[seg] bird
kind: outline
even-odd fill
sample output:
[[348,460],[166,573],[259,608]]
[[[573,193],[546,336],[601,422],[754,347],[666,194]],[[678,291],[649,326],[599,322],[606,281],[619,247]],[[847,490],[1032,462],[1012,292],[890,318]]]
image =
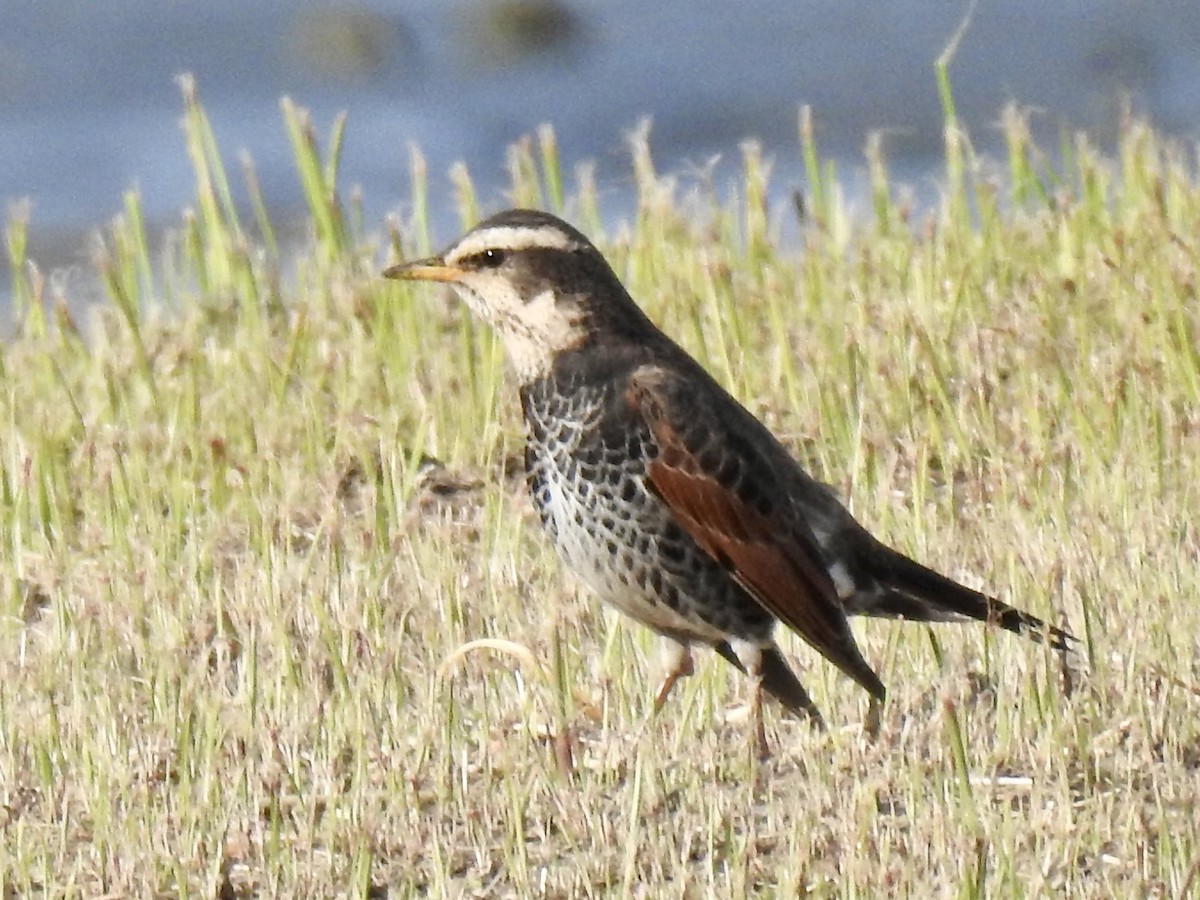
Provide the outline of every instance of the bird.
[[694,673],[693,647],[709,647],[751,679],[750,712],[758,754],[768,754],[762,713],[764,691],[791,713],[823,728],[823,718],[774,639],[781,622],[868,693],[875,714],[887,696],[884,685],[856,644],[847,617],[859,615],[927,622],[979,620],[1066,650],[1074,639],[1069,633],[926,567],[879,541],[857,522],[829,487],[808,474],[768,429],[642,311],[600,251],[577,229],[547,212],[512,208],[478,223],[438,256],[390,266],[385,278],[448,284],[473,314],[498,332],[517,379],[526,434],[525,466],[528,489],[547,536],[564,564],[596,597],[658,633],[663,643],[663,675],[653,699],[654,714],[661,709],[678,680]]

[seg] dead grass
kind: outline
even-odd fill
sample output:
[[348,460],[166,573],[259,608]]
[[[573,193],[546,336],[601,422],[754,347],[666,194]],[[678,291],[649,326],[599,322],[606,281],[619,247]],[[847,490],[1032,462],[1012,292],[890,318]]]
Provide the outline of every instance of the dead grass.
[[[870,529],[929,563],[1071,628],[1084,642],[1068,673],[1043,647],[980,629],[863,622],[855,630],[891,690],[879,739],[860,734],[866,698],[798,643],[786,644],[833,728],[824,736],[769,711],[774,758],[760,765],[748,753],[740,678],[709,657],[660,718],[647,723],[654,648],[648,635],[578,596],[537,532],[517,469],[521,425],[495,341],[454,307],[378,280],[385,254],[344,204],[300,112],[286,110],[314,217],[311,247],[297,260],[276,252],[265,214],[239,221],[201,111],[189,94],[189,143],[197,169],[197,203],[162,256],[148,254],[134,196],[108,231],[96,267],[111,299],[80,324],[22,255],[20,221],[10,225],[19,326],[0,352],[0,877],[4,896],[640,895],[1186,896],[1200,884],[1200,604],[1196,604],[1200,483],[1200,317],[1196,297],[1200,196],[1194,168],[1142,126],[1130,125],[1117,160],[1102,160],[1080,142],[1061,182],[1041,171],[1014,118],[1007,181],[988,181],[963,143],[948,145],[966,175],[938,210],[914,213],[895,201],[880,159],[871,215],[852,217],[811,144],[810,213],[799,249],[775,237],[781,213],[765,209],[766,166],[749,147],[743,186],[728,198],[656,175],[644,143],[634,145],[641,201],[636,222],[600,236],[586,174],[567,214],[591,228],[645,307],[793,446],[802,462],[842,489]],[[555,205],[564,194],[548,131],[537,149],[514,149],[515,198]],[[418,160],[411,209],[389,224],[393,252],[411,255],[428,242]],[[457,204],[469,220],[477,204],[461,171]]]

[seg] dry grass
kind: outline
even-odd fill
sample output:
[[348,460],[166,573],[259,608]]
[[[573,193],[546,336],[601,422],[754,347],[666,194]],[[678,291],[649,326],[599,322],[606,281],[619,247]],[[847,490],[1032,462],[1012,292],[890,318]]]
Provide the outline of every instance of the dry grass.
[[[514,462],[521,442],[517,408],[494,339],[442,299],[380,282],[384,253],[353,220],[295,109],[287,113],[313,214],[312,243],[298,261],[277,252],[264,214],[238,221],[202,113],[189,97],[189,143],[197,168],[197,206],[153,266],[132,197],[96,259],[109,299],[82,329],[23,258],[21,222],[9,227],[20,326],[0,351],[0,875],[3,896],[649,895],[1180,896],[1200,888],[1200,617],[1196,513],[1200,506],[1200,189],[1193,169],[1143,128],[1130,126],[1118,160],[1101,160],[1080,143],[1061,183],[1040,172],[1014,118],[1009,176],[989,181],[961,142],[950,141],[944,206],[912,217],[896,202],[878,158],[873,216],[851,220],[811,144],[810,212],[800,249],[777,240],[765,209],[765,168],[750,147],[738,196],[722,198],[656,176],[643,143],[634,148],[641,201],[635,224],[601,237],[586,177],[567,213],[594,233],[643,304],[850,501],[865,525],[919,558],[1070,628],[1084,640],[1068,672],[1041,646],[981,629],[863,622],[855,630],[891,690],[879,739],[861,735],[865,696],[796,642],[786,643],[833,728],[826,735],[767,711],[775,758],[759,765],[748,752],[741,679],[714,658],[648,723],[654,647],[648,635],[577,595],[536,530]],[[563,193],[548,132],[538,148],[513,151],[514,198],[557,205]],[[425,249],[424,188],[417,165],[411,216],[391,223],[393,253]],[[470,220],[476,203],[460,171],[458,206]]]

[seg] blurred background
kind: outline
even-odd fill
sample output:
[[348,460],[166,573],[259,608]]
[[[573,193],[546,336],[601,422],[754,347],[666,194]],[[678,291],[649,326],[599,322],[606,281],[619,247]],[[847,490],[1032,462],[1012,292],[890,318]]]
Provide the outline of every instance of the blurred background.
[[[178,73],[192,72],[232,174],[242,149],[254,158],[269,204],[281,219],[302,212],[278,104],[284,93],[311,111],[322,136],[340,110],[349,114],[341,184],[361,186],[369,224],[402,207],[408,194],[408,147],[417,143],[429,161],[431,209],[449,209],[447,169],[455,159],[468,163],[487,212],[503,205],[504,146],[549,121],[556,129],[566,172],[576,160],[594,160],[603,205],[619,211],[629,195],[630,169],[624,136],[643,116],[653,116],[651,141],[659,171],[698,169],[719,155],[732,174],[741,139],[757,137],[774,163],[776,188],[802,184],[797,124],[799,106],[812,106],[821,154],[837,159],[840,177],[861,183],[865,138],[880,130],[893,176],[912,185],[916,196],[935,196],[941,157],[941,122],[933,64],[968,12],[968,3],[937,0],[510,0],[257,0],[5,0],[0,15],[0,202],[28,198],[32,205],[30,254],[44,268],[87,263],[86,235],[119,210],[124,189],[138,188],[151,225],[170,226],[191,199],[191,176],[181,137]],[[1066,127],[1086,129],[1102,146],[1112,142],[1126,102],[1161,129],[1191,142],[1200,130],[1200,3],[1190,0],[979,0],[949,71],[960,113],[978,149],[1000,151],[996,121],[1010,100],[1029,110],[1036,135],[1052,150]],[[436,221],[440,241],[454,237],[454,221]]]

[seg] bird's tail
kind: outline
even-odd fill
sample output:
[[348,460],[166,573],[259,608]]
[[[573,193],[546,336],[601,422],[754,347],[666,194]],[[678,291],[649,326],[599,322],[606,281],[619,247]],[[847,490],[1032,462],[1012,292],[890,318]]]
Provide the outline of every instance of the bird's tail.
[[872,562],[872,574],[884,589],[883,593],[846,611],[875,616],[900,617],[915,621],[943,621],[968,618],[990,623],[1017,634],[1023,634],[1037,641],[1047,641],[1053,649],[1064,651],[1077,639],[1067,632],[1047,623],[1035,616],[958,583],[880,544]]

